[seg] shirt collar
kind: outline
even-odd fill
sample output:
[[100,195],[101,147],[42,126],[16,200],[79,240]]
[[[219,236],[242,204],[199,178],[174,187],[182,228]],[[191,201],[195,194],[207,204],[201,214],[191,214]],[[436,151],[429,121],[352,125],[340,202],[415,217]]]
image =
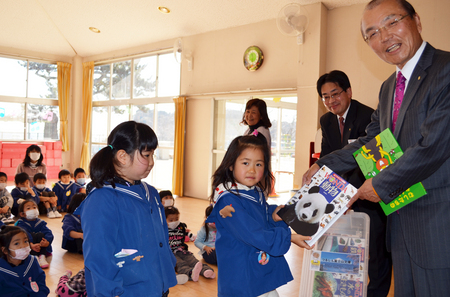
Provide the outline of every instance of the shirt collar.
[[[133,186],[133,184],[132,184],[124,179],[118,176],[114,176],[113,181],[115,183],[125,186],[129,187]],[[139,185],[140,183],[141,185],[141,180],[136,180],[135,182],[134,180],[134,185]]]
[[402,74],[406,79],[407,84],[408,83],[417,64],[424,50],[427,43],[426,41],[423,41],[421,45],[413,57],[406,63],[402,69],[396,67],[396,73],[397,75],[400,70]]
[[[347,109],[343,115],[342,116],[344,118],[344,124],[346,120],[346,117],[350,108],[351,104],[351,100],[350,103]],[[337,115],[336,115],[339,123],[339,119],[341,116]]]

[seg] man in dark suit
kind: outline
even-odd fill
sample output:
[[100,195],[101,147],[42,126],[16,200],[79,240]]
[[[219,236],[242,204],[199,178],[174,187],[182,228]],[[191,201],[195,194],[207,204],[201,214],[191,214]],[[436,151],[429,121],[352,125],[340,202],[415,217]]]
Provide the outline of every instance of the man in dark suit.
[[448,296],[450,291],[450,256],[448,252],[450,243],[450,138],[448,130],[450,126],[450,53],[436,49],[422,40],[421,34],[422,28],[420,17],[406,0],[373,0],[367,4],[362,16],[361,31],[364,39],[375,53],[385,62],[396,65],[397,71],[384,82],[379,93],[379,103],[367,128],[367,135],[339,150],[322,158],[303,175],[303,183],[309,183],[312,175],[319,169],[319,165],[326,165],[338,172],[345,172],[357,166],[351,154],[386,128],[391,128],[404,154],[392,164],[373,178],[366,180],[352,199],[350,205],[357,199],[363,199],[375,202],[382,200],[387,204],[412,185],[421,181],[427,194],[388,216],[387,244],[392,253],[395,287],[395,297],[427,296]]
[[[321,76],[317,82],[317,90],[325,106],[329,111],[320,118],[321,130],[322,130],[321,157],[341,148],[362,136],[366,136],[365,129],[370,122],[373,109],[353,99],[351,86],[347,75],[343,71],[335,70]],[[391,256],[386,247],[386,216],[383,212],[379,204],[365,200],[358,200],[353,206],[354,210],[368,214],[370,218],[369,260],[368,271],[370,281],[368,285],[367,294],[368,297],[386,297],[389,292],[391,280],[392,268]],[[358,188],[366,181],[359,167],[352,170],[343,174],[343,178]]]

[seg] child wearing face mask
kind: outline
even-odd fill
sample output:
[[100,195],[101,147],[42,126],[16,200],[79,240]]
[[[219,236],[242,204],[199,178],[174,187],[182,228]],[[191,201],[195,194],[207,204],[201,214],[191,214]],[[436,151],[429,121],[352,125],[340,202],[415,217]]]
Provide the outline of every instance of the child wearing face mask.
[[30,183],[30,187],[34,187],[33,179],[34,175],[38,173],[43,173],[45,176],[47,172],[46,166],[43,162],[43,157],[41,149],[38,145],[33,144],[27,148],[25,157],[22,163],[19,164],[16,170],[16,174],[24,172],[28,174]]
[[180,214],[178,208],[170,206],[165,208],[165,214],[168,226],[169,238],[169,243],[176,259],[176,269],[179,274],[184,274],[188,276],[191,281],[198,281],[200,275],[210,279],[215,278],[214,270],[206,264],[203,264],[197,260],[193,254],[188,250],[188,246],[185,242],[185,238],[188,232],[186,224],[179,221]]
[[11,209],[13,205],[14,201],[14,199],[6,188],[7,184],[7,177],[6,173],[2,172],[0,172],[0,221],[6,224],[14,222],[14,221],[11,217]]
[[28,237],[25,231],[21,227],[3,225],[0,230],[0,246],[1,250],[0,257],[0,280],[1,296],[29,296],[42,297],[47,296],[50,292],[45,282],[46,275],[39,265],[36,257],[30,255],[30,246]]
[[[216,238],[217,230],[214,223],[208,223],[204,222],[202,227],[198,232],[194,243],[196,247],[198,247],[203,258],[206,262],[210,264],[217,265],[217,260],[215,248],[215,242]],[[209,205],[205,211],[205,219],[210,215],[213,209],[213,205]]]
[[19,207],[19,214],[21,218],[17,221],[15,225],[22,228],[27,232],[30,242],[31,254],[38,256],[39,265],[43,268],[48,268],[49,265],[46,259],[46,255],[51,255],[52,249],[51,244],[54,238],[51,230],[47,226],[46,222],[38,218],[39,214],[37,205],[34,201],[28,200],[22,203]]
[[173,206],[175,201],[171,191],[169,190],[163,190],[159,192],[159,195],[162,203],[164,207]]
[[75,183],[71,179],[71,173],[67,170],[63,168],[58,175],[59,181],[54,185],[53,190],[58,198],[57,209],[60,211],[66,212],[68,208],[71,199],[74,194],[80,192],[80,187]]
[[75,183],[79,188],[79,192],[81,193],[85,193],[86,195],[86,173],[84,169],[82,168],[76,168],[73,175],[74,177]]
[[47,179],[45,175],[41,173],[37,173],[33,178],[34,184],[33,190],[39,195],[40,201],[38,205],[40,215],[46,213],[48,218],[59,218],[63,216],[57,211],[57,200],[56,194],[47,187],[46,186]]
[[19,205],[26,200],[33,200],[37,205],[40,201],[39,195],[31,188],[28,174],[24,172],[15,175],[15,182],[16,186],[11,192],[14,201],[12,206],[11,213],[15,216],[19,216]]

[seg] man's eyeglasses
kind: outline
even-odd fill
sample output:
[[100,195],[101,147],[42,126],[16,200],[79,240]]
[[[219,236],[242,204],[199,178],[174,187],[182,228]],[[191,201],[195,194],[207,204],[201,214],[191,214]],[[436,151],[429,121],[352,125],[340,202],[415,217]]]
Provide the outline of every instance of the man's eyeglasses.
[[370,30],[364,37],[364,39],[367,43],[376,40],[380,37],[381,33],[381,29],[385,29],[387,31],[391,30],[401,21],[408,16],[408,14],[406,15],[397,17],[393,19],[389,19],[385,21],[383,25],[377,29]]
[[344,90],[343,90],[339,92],[332,93],[331,96],[329,96],[327,95],[322,97],[322,101],[327,102],[331,99],[340,99],[340,96],[343,91],[344,93]]

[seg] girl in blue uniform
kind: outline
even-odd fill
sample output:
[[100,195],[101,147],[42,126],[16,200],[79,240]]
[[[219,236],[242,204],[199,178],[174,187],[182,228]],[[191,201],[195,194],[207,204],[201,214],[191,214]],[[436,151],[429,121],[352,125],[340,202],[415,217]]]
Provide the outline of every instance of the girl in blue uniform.
[[90,161],[90,172],[93,188],[74,214],[80,214],[84,238],[83,247],[87,295],[92,297],[101,296],[138,296],[159,297],[168,295],[169,288],[177,284],[174,267],[176,263],[175,258],[169,246],[167,223],[157,190],[140,180],[148,176],[154,164],[154,152],[158,144],[157,137],[151,128],[145,124],[130,121],[119,124],[108,137],[108,145],[99,151]]
[[9,226],[5,225],[1,227],[0,236],[0,246],[1,250],[0,261],[0,285],[1,291],[0,295],[4,297],[15,296],[32,296],[41,297],[48,296],[49,290],[45,283],[45,274],[38,264],[38,259],[34,256],[29,255],[30,251],[30,246],[27,234],[22,228],[14,226]]
[[[283,255],[288,251],[292,242],[303,248],[310,248],[305,242],[309,237],[291,233],[288,227],[276,213],[283,206],[268,205],[265,200],[264,192],[271,188],[273,176],[269,170],[270,157],[266,139],[256,132],[254,135],[237,137],[231,143],[220,166],[213,175],[213,192],[211,199],[214,205],[214,209],[206,222],[215,222],[217,230],[216,245],[215,243],[218,265],[218,296],[245,296],[249,297],[264,296],[278,296],[276,288],[285,284],[293,279],[288,265]],[[232,205],[235,211],[231,217],[223,218],[218,212],[228,205]]]

